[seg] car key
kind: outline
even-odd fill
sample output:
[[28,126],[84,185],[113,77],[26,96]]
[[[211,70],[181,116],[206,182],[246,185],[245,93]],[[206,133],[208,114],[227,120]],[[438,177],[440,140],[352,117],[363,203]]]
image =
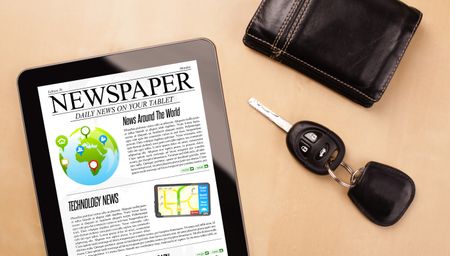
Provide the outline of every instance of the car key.
[[[301,121],[292,125],[287,121],[273,112],[255,99],[251,97],[248,102],[249,104],[287,133],[286,142],[289,150],[300,163],[313,173],[321,175],[329,174],[333,179],[341,185],[349,189],[347,194],[356,207],[370,220],[377,225],[386,226],[392,225],[400,219],[408,208],[414,198],[415,192],[415,186],[413,180],[407,175],[401,171],[390,166],[375,162],[369,162],[365,167],[355,170],[353,169],[343,161],[345,153],[345,146],[341,138],[332,131],[322,125],[309,121]],[[350,182],[346,182],[342,180],[335,175],[334,171],[338,166],[342,166],[350,175]]]
[[286,141],[288,149],[297,160],[306,168],[315,174],[324,175],[329,174],[328,169],[335,170],[343,160],[345,153],[345,146],[341,138],[332,131],[320,124],[310,121],[301,121],[292,125],[284,119],[270,110],[252,97],[248,102],[253,107],[277,125],[287,133]]

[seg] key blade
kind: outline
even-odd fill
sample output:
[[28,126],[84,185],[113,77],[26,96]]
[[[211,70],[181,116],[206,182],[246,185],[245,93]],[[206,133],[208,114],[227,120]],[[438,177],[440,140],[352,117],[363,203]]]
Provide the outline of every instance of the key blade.
[[287,132],[291,129],[292,125],[287,121],[266,107],[261,103],[254,98],[250,98],[248,101],[249,105],[256,109],[258,111],[265,116],[279,127],[285,131],[286,132]]

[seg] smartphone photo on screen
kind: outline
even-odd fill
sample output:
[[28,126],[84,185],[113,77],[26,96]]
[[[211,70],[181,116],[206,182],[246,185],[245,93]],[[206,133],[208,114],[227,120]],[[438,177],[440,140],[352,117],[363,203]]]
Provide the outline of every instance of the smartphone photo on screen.
[[156,217],[171,217],[194,216],[203,216],[210,215],[210,196],[209,183],[193,183],[191,184],[179,184],[155,185],[154,192],[155,190],[155,211]]

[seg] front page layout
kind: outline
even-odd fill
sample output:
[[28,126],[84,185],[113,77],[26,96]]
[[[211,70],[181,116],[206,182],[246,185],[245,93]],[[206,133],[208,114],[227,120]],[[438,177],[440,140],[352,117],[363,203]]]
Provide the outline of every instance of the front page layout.
[[193,60],[186,62],[43,86],[38,88],[49,151],[66,242],[69,255],[171,255],[227,255],[225,239],[201,90],[197,62]]

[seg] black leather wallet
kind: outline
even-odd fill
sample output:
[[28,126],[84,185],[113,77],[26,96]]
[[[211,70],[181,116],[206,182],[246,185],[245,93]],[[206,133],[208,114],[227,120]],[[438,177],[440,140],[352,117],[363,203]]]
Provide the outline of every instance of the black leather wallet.
[[408,6],[398,0],[263,0],[247,28],[243,41],[249,47],[290,66],[320,82],[356,102],[366,107],[370,107],[381,98],[389,83],[422,17],[422,13],[416,9]]

